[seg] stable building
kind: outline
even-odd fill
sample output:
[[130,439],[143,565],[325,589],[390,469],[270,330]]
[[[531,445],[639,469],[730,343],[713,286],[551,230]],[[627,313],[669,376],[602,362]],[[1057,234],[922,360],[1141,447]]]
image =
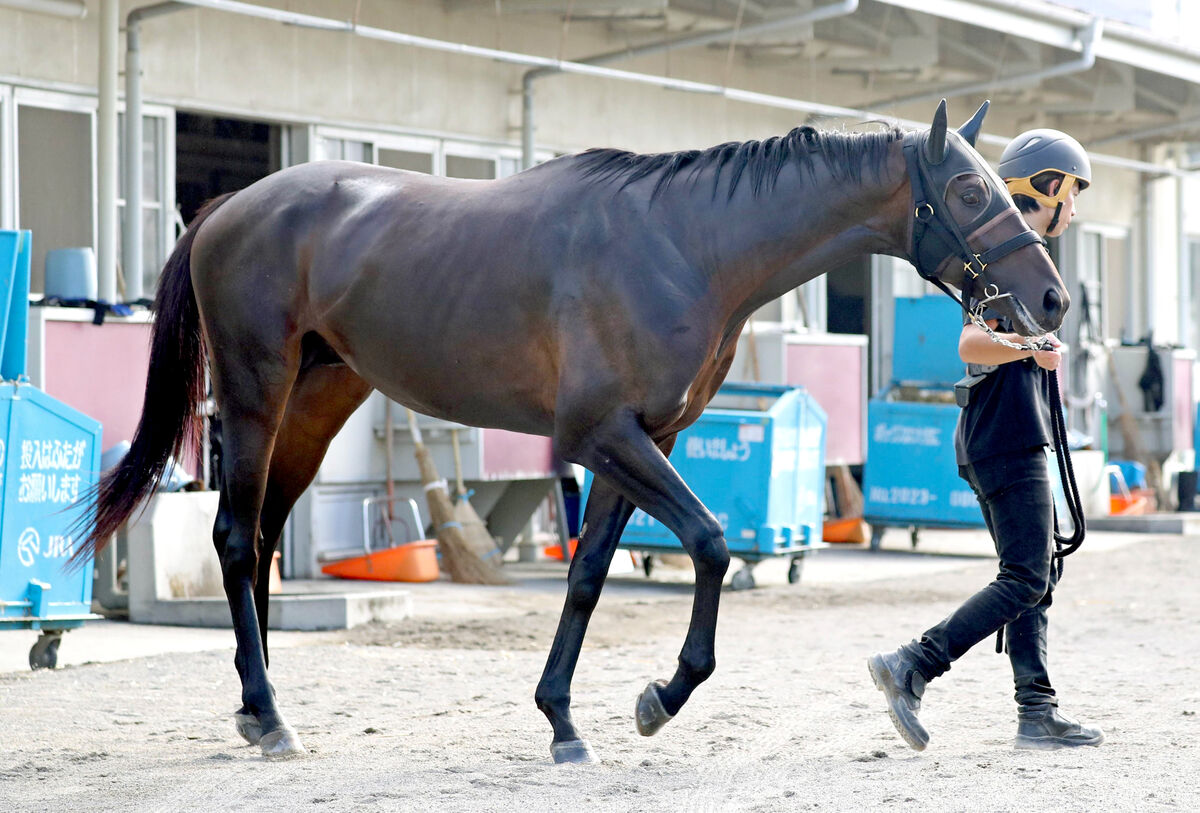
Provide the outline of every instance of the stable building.
[[[927,126],[939,98],[949,99],[952,122],[965,120],[985,98],[992,102],[979,150],[993,162],[1012,135],[1032,127],[1054,127],[1075,135],[1093,155],[1094,183],[1079,200],[1076,226],[1051,248],[1076,303],[1062,336],[1131,344],[1150,334],[1167,355],[1168,404],[1146,411],[1134,386],[1145,349],[1126,352],[1118,374],[1149,447],[1162,458],[1192,452],[1194,352],[1200,337],[1200,187],[1193,175],[1200,138],[1200,53],[1179,37],[1200,25],[1200,10],[1184,4],[1113,0],[748,0],[739,3],[702,0],[184,0],[151,4],[110,0],[0,0],[0,229],[32,229],[34,294],[71,299],[46,287],[46,254],[60,248],[90,248],[96,263],[95,301],[136,304],[153,297],[159,268],[202,201],[298,163],[335,157],[461,178],[500,178],[560,154],[603,145],[641,152],[671,151],[778,135],[804,123],[829,128]],[[931,291],[904,262],[877,257],[837,269],[762,309],[750,329],[755,339],[738,360],[741,377],[794,378],[830,403],[830,460],[858,466],[865,459],[866,400],[893,378],[893,299]],[[98,327],[87,308],[35,308],[31,375],[36,383],[103,421],[106,447],[131,436],[140,409],[147,313],[110,314]],[[297,510],[285,542],[286,573],[310,576],[323,556],[369,537],[384,474],[384,399],[377,394],[350,421]],[[558,477],[547,441],[463,429],[461,470],[510,543]],[[1073,422],[1098,429],[1097,392],[1108,394],[1108,421],[1118,413],[1109,368],[1080,364],[1069,374]],[[449,428],[431,428],[443,434],[439,465],[451,471]]]

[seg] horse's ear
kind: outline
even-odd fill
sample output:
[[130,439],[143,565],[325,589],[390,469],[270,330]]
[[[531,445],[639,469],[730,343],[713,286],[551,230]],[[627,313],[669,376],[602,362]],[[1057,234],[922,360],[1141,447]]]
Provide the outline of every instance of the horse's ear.
[[970,120],[957,129],[957,133],[973,147],[976,145],[976,141],[981,129],[983,121],[990,105],[990,100],[985,100]]
[[945,156],[945,147],[947,131],[947,105],[946,100],[942,99],[935,113],[934,118],[925,143],[925,157],[930,164],[940,164]]

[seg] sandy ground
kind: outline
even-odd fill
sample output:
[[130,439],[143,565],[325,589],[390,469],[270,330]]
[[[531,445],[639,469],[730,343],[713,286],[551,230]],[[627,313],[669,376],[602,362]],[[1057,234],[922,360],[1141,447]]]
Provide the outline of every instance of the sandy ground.
[[767,567],[756,591],[724,593],[718,640],[719,669],[671,724],[653,738],[638,737],[633,726],[633,699],[648,679],[669,676],[685,630],[691,590],[686,573],[651,583],[639,576],[613,578],[595,616],[574,685],[575,716],[602,761],[596,766],[554,766],[549,757],[550,729],[531,701],[564,595],[561,575],[544,567],[525,572],[517,586],[488,590],[441,585],[424,594],[433,610],[406,623],[291,639],[273,654],[272,675],[284,711],[311,753],[304,759],[268,763],[236,736],[230,719],[240,692],[229,649],[172,653],[42,671],[0,673],[0,810],[452,810],[854,810],[1200,810],[1200,691],[1195,664],[1200,652],[1200,596],[1193,571],[1200,554],[1198,538],[1107,537],[1096,533],[1070,561],[1051,614],[1052,671],[1064,711],[1104,727],[1108,740],[1102,747],[1044,753],[1012,750],[1015,717],[1008,661],[982,643],[929,688],[922,717],[933,737],[928,751],[914,753],[895,735],[865,668],[865,656],[916,635],[990,578],[994,559],[893,553],[891,570],[871,570],[887,559],[860,549],[823,552],[795,587]]

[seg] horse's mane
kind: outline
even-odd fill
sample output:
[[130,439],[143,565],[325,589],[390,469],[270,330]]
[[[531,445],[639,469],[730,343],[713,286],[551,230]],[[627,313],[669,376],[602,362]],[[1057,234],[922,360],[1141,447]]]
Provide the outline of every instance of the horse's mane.
[[688,180],[695,184],[702,169],[713,167],[712,197],[716,199],[724,171],[729,170],[727,195],[731,198],[743,175],[748,172],[753,194],[757,196],[773,186],[783,168],[794,161],[815,178],[813,157],[818,155],[836,179],[857,184],[861,183],[863,166],[868,165],[877,176],[886,159],[890,145],[905,134],[895,126],[875,132],[851,133],[819,130],[810,126],[800,126],[785,135],[759,141],[729,142],[706,149],[654,154],[640,154],[614,149],[593,149],[576,156],[585,177],[597,182],[621,181],[622,188],[644,178],[657,175],[652,200],[664,192],[675,178],[686,171]]

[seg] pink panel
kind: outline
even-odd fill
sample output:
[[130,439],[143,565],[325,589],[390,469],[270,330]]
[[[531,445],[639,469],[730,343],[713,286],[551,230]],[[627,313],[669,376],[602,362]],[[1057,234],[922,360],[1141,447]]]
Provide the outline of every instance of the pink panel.
[[1171,406],[1173,413],[1173,448],[1179,450],[1193,448],[1194,440],[1193,429],[1194,413],[1192,381],[1193,359],[1179,357],[1172,359],[1174,379],[1173,384],[1173,402]]
[[787,344],[786,383],[805,387],[825,411],[828,417],[826,459],[828,463],[861,464],[864,460],[864,410],[867,398],[865,390],[864,347],[852,345]]
[[498,429],[483,429],[482,433],[483,453],[483,468],[482,475],[484,480],[503,479],[538,478],[553,476],[552,442],[549,438],[506,431]]
[[71,322],[47,320],[45,324],[45,392],[102,423],[102,448],[106,450],[120,440],[131,440],[140,417],[149,358],[149,338],[151,325],[109,322],[99,327],[87,322]]

